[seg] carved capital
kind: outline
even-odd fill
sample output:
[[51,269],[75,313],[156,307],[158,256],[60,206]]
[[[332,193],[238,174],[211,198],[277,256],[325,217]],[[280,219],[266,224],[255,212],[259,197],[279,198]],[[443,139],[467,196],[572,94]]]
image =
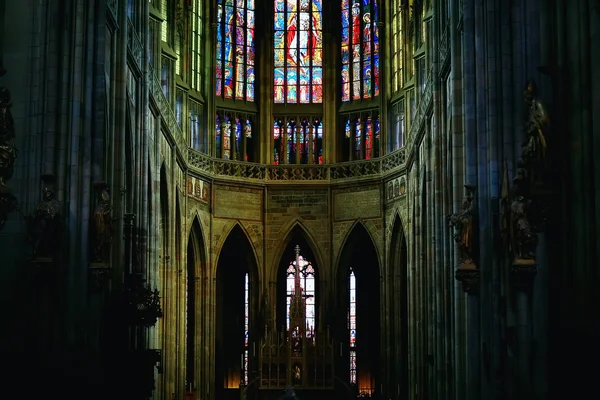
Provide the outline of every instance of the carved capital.
[[109,264],[105,263],[91,263],[88,274],[89,284],[90,291],[94,293],[100,293],[104,291],[104,289],[108,288],[109,283],[112,278],[112,269]]
[[463,284],[462,285],[463,291],[468,294],[477,294],[479,290],[479,279],[480,273],[474,264],[468,265],[462,264],[455,272],[455,279]]
[[531,290],[533,286],[534,280],[537,270],[536,261],[533,259],[526,259],[516,258],[511,267],[510,276],[513,287],[518,291],[527,291]]

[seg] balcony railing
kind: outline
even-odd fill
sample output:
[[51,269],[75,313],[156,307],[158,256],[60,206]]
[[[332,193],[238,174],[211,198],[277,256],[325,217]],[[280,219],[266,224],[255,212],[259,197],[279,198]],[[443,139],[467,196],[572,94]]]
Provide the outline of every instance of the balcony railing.
[[405,164],[406,158],[406,148],[402,148],[380,158],[369,160],[354,161],[327,165],[267,165],[238,161],[226,160],[214,158],[193,149],[188,149],[188,166],[192,169],[205,175],[235,179],[268,182],[282,181],[301,182],[323,182],[342,181],[346,179],[369,178],[374,178],[399,171]]

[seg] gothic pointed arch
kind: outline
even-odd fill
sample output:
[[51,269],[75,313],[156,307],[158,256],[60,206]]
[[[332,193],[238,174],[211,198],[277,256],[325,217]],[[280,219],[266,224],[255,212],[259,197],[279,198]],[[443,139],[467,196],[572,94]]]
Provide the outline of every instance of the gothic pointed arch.
[[297,260],[297,249],[303,265],[306,263],[306,267],[311,269],[303,272],[302,278],[310,279],[312,301],[308,301],[310,310],[307,310],[312,323],[316,330],[320,316],[320,309],[323,302],[322,295],[322,291],[320,287],[324,267],[320,260],[314,242],[300,221],[295,221],[287,233],[279,248],[275,271],[277,276],[271,281],[276,283],[276,325],[278,329],[286,329],[289,313],[290,291],[294,290],[289,287],[290,279],[293,279],[291,267]]
[[[271,281],[276,281],[278,277],[280,264],[286,250],[291,254],[295,245],[291,245],[290,244],[294,238],[301,238],[305,246],[301,247],[311,251],[313,263],[320,266],[324,266],[324,260],[321,254],[320,249],[314,236],[305,224],[300,219],[290,220],[280,231],[282,233],[278,236],[284,238],[280,243],[273,254],[272,263],[272,267],[268,273],[268,275]],[[290,245],[292,250],[289,250]]]
[[198,391],[200,382],[201,362],[201,357],[200,353],[202,336],[201,331],[202,310],[201,303],[201,278],[206,276],[206,257],[204,237],[200,223],[198,218],[194,218],[188,237],[187,251],[186,286],[185,299],[186,327],[186,388],[189,392],[194,393]]
[[374,394],[381,381],[380,375],[381,371],[381,314],[382,305],[380,293],[380,285],[381,271],[376,247],[369,232],[363,223],[359,221],[351,229],[343,244],[336,271],[336,309],[344,311],[332,316],[335,328],[334,334],[337,341],[342,344],[341,348],[343,356],[339,358],[336,370],[340,376],[353,386],[359,395],[368,397]]
[[396,214],[392,227],[388,262],[392,279],[389,302],[390,306],[390,319],[389,338],[393,359],[398,360],[394,363],[390,363],[391,373],[398,378],[399,393],[403,398],[407,398],[409,393],[408,380],[408,347],[409,343],[408,336],[408,264],[407,243],[405,231],[399,214]]
[[236,223],[230,231],[218,255],[216,270],[216,325],[215,382],[216,398],[230,398],[229,396],[239,396],[240,385],[246,385],[251,379],[252,371],[256,369],[257,357],[256,349],[259,331],[257,327],[259,295],[259,271],[255,251],[247,234],[240,224]]
[[[381,260],[379,252],[371,233],[365,224],[363,220],[357,220],[350,228],[340,246],[341,251],[338,253],[336,263],[334,264],[336,269],[335,275],[337,275],[337,269],[341,267],[341,259],[343,255],[343,251],[347,244],[352,240],[354,235],[358,234],[362,235],[363,239],[368,240],[368,242],[373,248],[377,257],[377,260]],[[376,263],[380,273],[382,273],[381,266],[379,262]]]

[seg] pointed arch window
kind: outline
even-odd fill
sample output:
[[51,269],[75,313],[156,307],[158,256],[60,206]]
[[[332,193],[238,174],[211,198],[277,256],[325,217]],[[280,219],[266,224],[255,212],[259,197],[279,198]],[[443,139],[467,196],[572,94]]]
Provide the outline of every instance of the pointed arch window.
[[342,12],[342,29],[341,52],[342,68],[341,72],[342,84],[342,101],[369,99],[379,95],[379,29],[378,25],[379,17],[379,11],[377,0],[342,0],[341,4]]
[[350,357],[350,383],[355,385],[357,381],[356,366],[356,335],[357,331],[356,320],[356,280],[353,268],[350,269],[349,284],[349,306],[348,319],[349,335]]
[[255,0],[217,0],[217,39],[216,62],[216,96],[221,98],[243,100],[253,102],[255,98],[255,45],[254,41],[255,29]]
[[275,0],[274,33],[274,103],[299,104],[322,103],[323,60],[322,37],[322,0]]
[[306,338],[314,337],[315,323],[315,271],[310,261],[305,260],[301,255],[297,257],[299,261],[298,269],[296,269],[296,260],[292,261],[289,266],[286,273],[286,325],[288,332],[290,328],[290,309],[292,299],[295,293],[296,285],[296,270],[299,274],[299,283],[305,303],[305,312],[306,334]]

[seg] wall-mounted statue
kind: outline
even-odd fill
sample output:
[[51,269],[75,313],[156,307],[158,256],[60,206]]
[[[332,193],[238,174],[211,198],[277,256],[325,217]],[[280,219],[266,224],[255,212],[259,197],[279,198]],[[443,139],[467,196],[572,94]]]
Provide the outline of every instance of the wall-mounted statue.
[[525,167],[529,173],[529,184],[531,185],[538,179],[542,178],[545,171],[547,144],[547,137],[550,124],[549,118],[544,107],[537,97],[537,89],[534,82],[531,80],[527,82],[524,93],[525,103],[527,107],[525,124],[524,128],[525,138],[522,148],[522,157]]
[[533,231],[529,217],[532,203],[523,196],[519,196],[511,203],[511,211],[514,243],[513,244],[513,249],[516,261],[534,260],[536,257],[536,249],[538,242],[538,237]]
[[14,170],[14,166],[18,151],[15,146],[15,131],[14,122],[10,108],[11,108],[10,93],[5,87],[0,87],[0,191],[6,188],[6,182],[12,177]]
[[475,205],[473,193],[475,186],[471,185],[465,185],[467,193],[462,203],[461,210],[457,213],[448,216],[447,219],[451,227],[455,229],[454,238],[459,247],[460,267],[468,267],[473,268],[475,267],[473,259],[473,228],[475,212]]
[[94,211],[92,223],[92,261],[98,263],[109,263],[113,235],[112,208],[110,201],[110,195],[108,187],[105,182],[97,182],[95,185],[97,201],[96,207]]
[[62,219],[60,203],[55,198],[55,177],[49,173],[42,176],[43,186],[43,196],[42,201],[38,203],[32,215],[28,218],[29,237],[33,246],[33,254],[35,259],[48,258],[52,259],[56,250],[60,248]]

